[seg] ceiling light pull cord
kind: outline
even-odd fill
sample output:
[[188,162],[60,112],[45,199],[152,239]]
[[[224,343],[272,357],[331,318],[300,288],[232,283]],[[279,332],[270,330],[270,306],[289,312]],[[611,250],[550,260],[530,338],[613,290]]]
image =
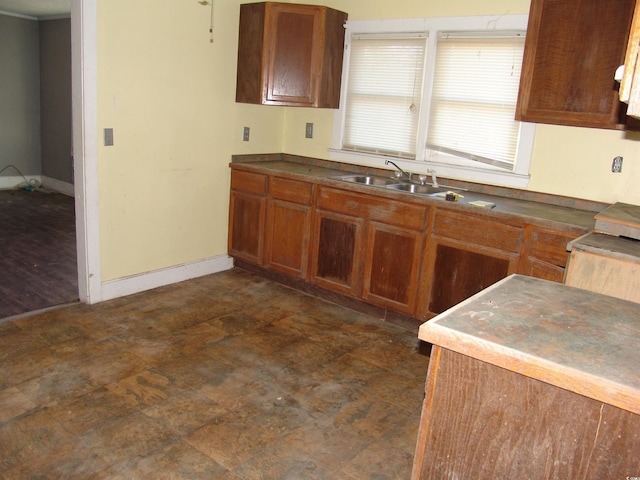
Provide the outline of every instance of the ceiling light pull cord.
[[210,34],[210,43],[214,43],[214,36],[213,32],[214,28],[214,6],[215,0],[211,0],[211,7],[210,22],[210,26],[209,30]]

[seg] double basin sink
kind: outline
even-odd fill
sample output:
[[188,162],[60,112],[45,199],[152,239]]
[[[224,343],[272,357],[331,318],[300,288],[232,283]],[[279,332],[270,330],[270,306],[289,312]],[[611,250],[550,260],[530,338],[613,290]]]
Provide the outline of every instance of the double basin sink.
[[429,195],[439,193],[445,191],[445,189],[431,186],[432,185],[412,183],[395,178],[391,178],[358,174],[350,174],[331,178],[348,182],[384,188],[391,190],[401,191],[414,194]]

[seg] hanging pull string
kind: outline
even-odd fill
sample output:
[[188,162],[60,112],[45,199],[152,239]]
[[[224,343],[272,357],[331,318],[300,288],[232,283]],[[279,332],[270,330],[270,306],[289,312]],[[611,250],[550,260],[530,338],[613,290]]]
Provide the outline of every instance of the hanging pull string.
[[214,33],[213,35],[214,27],[214,6],[215,0],[207,1],[209,0],[202,0],[198,2],[201,6],[206,6],[210,5],[211,6],[210,17],[210,25],[209,29],[210,37],[210,43],[214,43]]

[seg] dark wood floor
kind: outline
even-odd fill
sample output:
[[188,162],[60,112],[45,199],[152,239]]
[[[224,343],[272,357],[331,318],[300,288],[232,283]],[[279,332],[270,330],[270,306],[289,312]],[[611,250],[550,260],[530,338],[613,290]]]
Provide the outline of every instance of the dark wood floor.
[[32,311],[76,301],[78,296],[75,231],[74,198],[57,193],[49,193],[45,191],[0,190],[0,243],[2,250],[0,257],[0,319]]

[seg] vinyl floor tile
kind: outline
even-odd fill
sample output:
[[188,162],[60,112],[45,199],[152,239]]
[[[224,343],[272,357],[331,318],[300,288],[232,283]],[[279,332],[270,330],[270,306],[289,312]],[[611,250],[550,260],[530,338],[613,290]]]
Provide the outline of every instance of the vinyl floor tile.
[[217,479],[221,480],[276,479],[343,480],[408,478],[415,446],[429,353],[417,342],[416,333],[302,293],[241,270],[236,269],[93,305],[76,304],[0,322],[0,480],[44,479]]

